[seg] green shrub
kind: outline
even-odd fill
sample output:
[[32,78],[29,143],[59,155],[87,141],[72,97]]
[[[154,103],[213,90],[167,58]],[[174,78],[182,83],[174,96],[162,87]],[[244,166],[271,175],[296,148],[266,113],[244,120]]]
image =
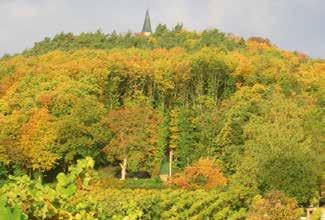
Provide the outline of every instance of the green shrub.
[[163,182],[161,181],[159,177],[151,179],[127,179],[123,184],[123,188],[136,189],[158,189],[163,188],[165,187]]
[[302,210],[298,206],[296,200],[287,196],[283,193],[278,191],[274,191],[269,193],[264,197],[256,196],[252,203],[248,216],[248,220],[286,220],[295,220],[299,218],[302,214]]
[[106,188],[114,188],[119,189],[123,187],[122,181],[116,178],[112,177],[113,178],[106,178],[100,179],[100,181],[99,182],[101,187]]
[[27,217],[22,211],[20,207],[16,206],[14,208],[10,208],[7,204],[7,202],[6,198],[2,196],[3,197],[0,197],[0,215],[1,220],[23,220],[27,219]]
[[[94,161],[89,157],[82,160],[78,160],[77,165],[70,167],[68,174],[60,173],[57,177],[57,186],[43,185],[40,180],[32,180],[27,176],[17,176],[19,177],[9,176],[8,182],[0,189],[0,193],[5,198],[0,202],[1,214],[4,213],[8,216],[8,219],[23,219],[23,217],[17,218],[20,216],[24,216],[21,210],[31,219],[73,219],[79,217],[82,219],[88,219],[88,217],[93,215],[93,212],[84,213],[84,207],[89,205],[85,205],[83,200],[77,204],[71,206],[71,202],[77,192],[84,191],[88,191],[90,186],[90,182],[93,178],[90,172],[94,165]],[[86,203],[92,204],[90,200],[86,200]]]

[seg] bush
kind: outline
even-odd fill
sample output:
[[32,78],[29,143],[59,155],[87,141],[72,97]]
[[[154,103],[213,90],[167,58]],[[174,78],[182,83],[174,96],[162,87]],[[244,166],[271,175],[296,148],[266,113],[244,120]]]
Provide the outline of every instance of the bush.
[[156,178],[152,179],[127,179],[123,184],[123,188],[138,189],[157,189],[164,188],[163,182],[159,179],[161,178]]
[[13,177],[15,176],[9,176],[9,181],[0,189],[0,193],[4,199],[0,201],[0,213],[2,218],[5,213],[8,217],[8,219],[27,219],[23,216],[28,216],[29,219],[89,219],[97,210],[90,213],[84,213],[84,207],[92,205],[90,200],[85,201],[85,200],[77,204],[71,205],[71,202],[76,194],[89,191],[91,186],[90,183],[93,178],[92,171],[95,161],[88,157],[86,159],[78,160],[77,165],[69,167],[69,174],[60,173],[57,177],[57,181],[56,186],[43,185],[40,180],[32,180],[27,176]]
[[22,212],[21,208],[16,206],[17,207],[12,208],[8,207],[6,198],[2,197],[0,197],[0,212],[1,216],[0,216],[2,220],[23,220],[28,219],[26,215]]
[[278,219],[285,220],[294,220],[299,219],[302,213],[302,210],[298,208],[296,200],[292,198],[288,197],[281,192],[275,191],[271,192],[264,197],[258,196],[254,199],[250,208],[247,220],[280,220]]
[[227,184],[227,179],[213,160],[209,159],[201,159],[185,169],[184,173],[179,175],[175,177],[170,180],[169,184],[178,186],[179,187],[187,189],[198,189],[196,188],[212,189],[218,186],[225,185]]
[[114,188],[118,189],[122,188],[122,183],[119,179],[112,177],[110,178],[108,178],[100,179],[99,183],[102,188]]

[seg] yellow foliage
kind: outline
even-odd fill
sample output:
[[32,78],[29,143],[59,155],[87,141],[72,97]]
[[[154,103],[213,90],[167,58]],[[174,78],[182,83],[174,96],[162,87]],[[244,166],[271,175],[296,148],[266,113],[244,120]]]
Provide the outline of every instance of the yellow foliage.
[[28,168],[32,168],[34,170],[42,171],[49,170],[53,167],[57,160],[57,156],[52,152],[52,148],[55,140],[56,134],[52,121],[51,117],[45,108],[39,110],[34,113],[26,124],[22,126],[21,131],[19,144],[17,147],[22,155],[23,155],[23,159],[22,163]]
[[271,48],[269,44],[265,42],[259,42],[251,40],[247,42],[248,49],[253,52],[259,52],[267,50]]
[[172,109],[170,113],[170,127],[169,129],[171,134],[170,135],[170,143],[169,148],[173,150],[173,149],[177,148],[177,143],[179,136],[179,131],[178,126],[177,119],[179,112],[177,109]]
[[325,86],[325,63],[313,63],[315,64],[306,63],[299,68],[298,73],[299,78],[297,78],[307,86],[316,85],[320,86],[320,88],[324,88]]
[[287,197],[287,196],[280,192],[271,192],[263,198],[259,196],[254,199],[252,205],[248,214],[248,220],[294,220],[299,219],[303,211],[299,208],[295,199]]
[[255,69],[252,62],[249,57],[242,54],[238,52],[234,52],[229,55],[230,62],[232,63],[234,70],[233,75],[239,77],[237,76],[241,76],[245,78],[255,73]]

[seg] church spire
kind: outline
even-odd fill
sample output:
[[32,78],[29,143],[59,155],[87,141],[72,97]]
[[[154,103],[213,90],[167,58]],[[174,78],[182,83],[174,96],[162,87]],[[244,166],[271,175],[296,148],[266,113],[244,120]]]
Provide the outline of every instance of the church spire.
[[150,35],[152,32],[151,23],[150,19],[149,10],[147,10],[146,13],[144,24],[142,29],[142,33],[146,35]]

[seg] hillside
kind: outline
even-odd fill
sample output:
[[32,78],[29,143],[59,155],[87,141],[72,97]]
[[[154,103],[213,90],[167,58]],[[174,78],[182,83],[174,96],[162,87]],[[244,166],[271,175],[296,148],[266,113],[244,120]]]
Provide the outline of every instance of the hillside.
[[[5,186],[0,190],[5,196],[13,186],[22,187],[18,180],[8,180],[8,175],[24,176],[26,187],[41,176],[44,183],[53,183],[55,176],[61,172],[67,173],[69,166],[76,164],[79,159],[90,157],[94,159],[95,165],[85,165],[82,169],[111,167],[118,171],[115,175],[129,176],[144,173],[152,178],[168,173],[168,163],[172,163],[172,174],[183,179],[172,182],[178,186],[192,190],[198,201],[206,196],[207,191],[200,191],[209,180],[208,166],[218,170],[217,186],[213,187],[210,201],[220,201],[220,206],[202,199],[203,207],[216,206],[202,214],[186,212],[185,218],[196,215],[197,220],[217,216],[225,218],[242,219],[250,215],[252,220],[257,212],[249,212],[259,206],[253,198],[259,195],[267,200],[272,192],[281,192],[292,199],[297,206],[306,206],[318,200],[319,183],[324,166],[324,118],[323,113],[324,103],[325,61],[312,59],[300,53],[281,50],[266,39],[255,37],[246,40],[214,30],[200,32],[190,32],[177,25],[172,31],[161,24],[150,37],[130,34],[125,35],[96,33],[85,33],[77,35],[61,33],[52,39],[48,38],[19,54],[0,59],[0,177]],[[173,207],[164,204],[165,195],[152,190],[142,191],[152,207],[137,198],[131,208],[125,204],[130,211],[114,210],[114,203],[109,204],[102,198],[128,196],[128,191],[104,191],[114,186],[99,180],[97,187],[90,189],[94,196],[92,205],[77,210],[63,205],[45,213],[50,216],[60,216],[59,208],[75,216],[85,210],[98,219],[113,218],[110,212],[122,217],[136,213],[144,220],[155,215],[163,219],[170,219],[174,213],[183,212],[175,208],[167,214],[148,212],[155,204],[163,211]],[[79,191],[62,197],[65,202],[78,205],[88,193],[76,179]],[[38,203],[8,194],[8,206]],[[23,212],[30,217],[41,216],[41,212],[36,208],[20,206]],[[111,207],[99,216],[94,208],[96,203]],[[208,158],[215,164],[195,165],[201,158]],[[193,169],[197,169],[188,180],[186,175]],[[74,177],[81,175],[80,169]]]

